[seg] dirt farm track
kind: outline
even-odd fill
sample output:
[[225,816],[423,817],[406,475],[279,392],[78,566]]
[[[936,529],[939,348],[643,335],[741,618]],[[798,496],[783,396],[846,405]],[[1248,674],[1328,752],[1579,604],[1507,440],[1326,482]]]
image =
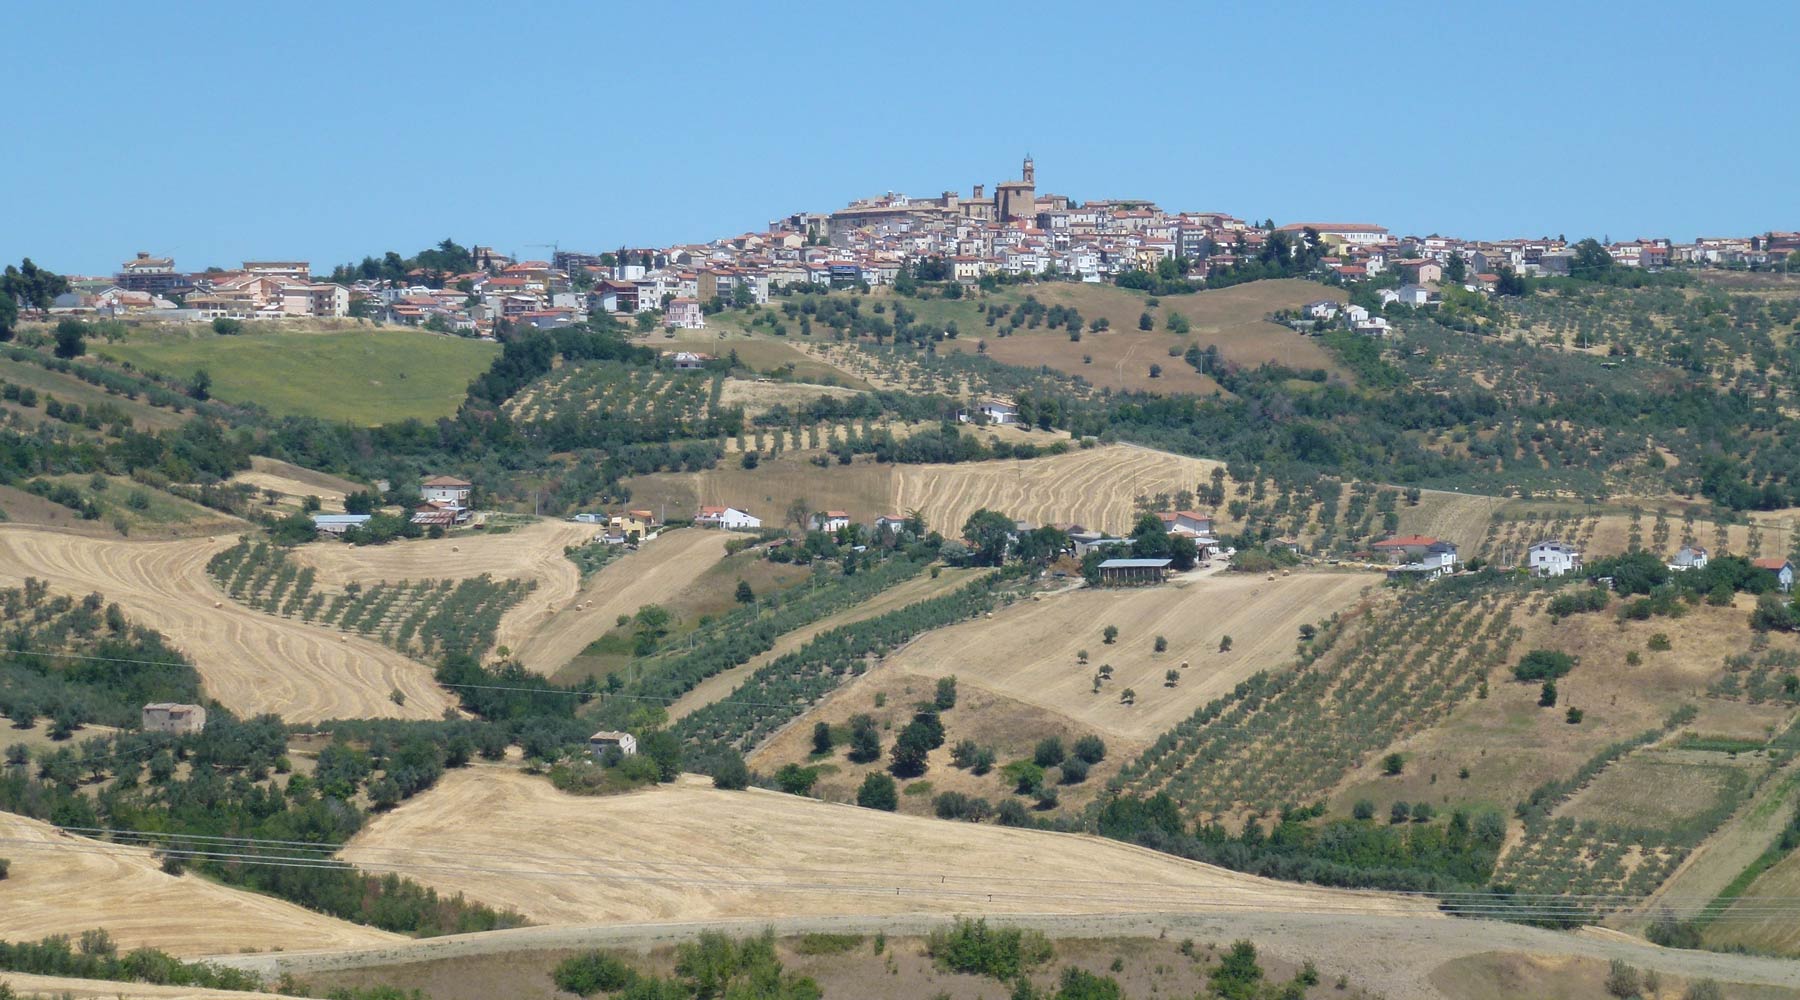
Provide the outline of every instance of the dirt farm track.
[[[234,536],[155,542],[84,537],[24,526],[0,524],[0,586],[19,586],[27,576],[48,581],[53,592],[81,596],[94,591],[119,604],[132,619],[156,628],[195,662],[208,694],[240,715],[276,712],[292,723],[356,717],[439,718],[453,700],[434,683],[428,667],[373,642],[249,609],[232,601],[216,588],[204,569],[211,554],[236,542]],[[396,689],[406,696],[400,706],[390,696]]]

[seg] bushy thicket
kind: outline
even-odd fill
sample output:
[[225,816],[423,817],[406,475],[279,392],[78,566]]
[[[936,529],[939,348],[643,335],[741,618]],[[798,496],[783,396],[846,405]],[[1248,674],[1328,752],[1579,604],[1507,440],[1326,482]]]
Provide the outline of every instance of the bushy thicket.
[[205,962],[185,962],[153,948],[139,948],[122,954],[105,930],[84,931],[78,938],[57,934],[36,941],[0,942],[0,970],[35,975],[252,992],[262,990],[261,980],[253,973]]

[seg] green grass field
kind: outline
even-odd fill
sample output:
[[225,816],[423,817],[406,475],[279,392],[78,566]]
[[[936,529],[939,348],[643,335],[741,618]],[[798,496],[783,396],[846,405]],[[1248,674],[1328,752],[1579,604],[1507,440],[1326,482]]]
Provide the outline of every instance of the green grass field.
[[365,425],[392,423],[408,418],[431,419],[454,414],[471,380],[486,368],[499,349],[497,345],[416,331],[385,330],[318,333],[290,332],[220,336],[214,334],[141,336],[120,344],[95,345],[94,353],[150,371],[186,380],[202,368],[213,378],[212,395],[227,402],[258,404],[276,415],[304,415]]

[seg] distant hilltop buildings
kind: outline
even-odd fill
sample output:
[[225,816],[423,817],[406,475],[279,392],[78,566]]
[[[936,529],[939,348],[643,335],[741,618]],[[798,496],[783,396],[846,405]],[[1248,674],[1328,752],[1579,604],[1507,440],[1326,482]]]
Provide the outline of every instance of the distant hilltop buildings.
[[[771,221],[765,230],[720,237],[704,243],[600,251],[552,248],[549,260],[521,260],[486,245],[465,249],[447,241],[432,251],[434,264],[371,260],[334,270],[333,281],[315,281],[305,260],[244,261],[237,269],[181,272],[172,258],[141,251],[109,278],[76,280],[51,311],[191,321],[358,317],[470,336],[493,334],[501,325],[553,329],[603,313],[637,317],[640,328],[701,329],[720,308],[764,303],[783,287],[876,287],[911,277],[971,285],[1046,278],[1102,283],[1130,275],[1141,289],[1147,274],[1203,281],[1227,268],[1305,251],[1306,271],[1348,284],[1377,279],[1382,302],[1430,308],[1447,281],[1477,292],[1497,292],[1505,275],[1568,275],[1577,249],[1561,236],[1484,241],[1395,234],[1382,225],[1357,221],[1250,222],[1219,211],[1170,211],[1144,198],[1087,199],[1038,192],[1035,161],[1027,154],[1015,180],[920,199],[891,191],[829,212],[801,212]],[[1689,244],[1658,238],[1606,243],[1605,252],[1618,266],[1649,269],[1678,266],[1763,268],[1785,266],[1800,248],[1800,232],[1769,232],[1757,236],[1701,238]],[[1386,319],[1356,305],[1341,309],[1328,302],[1282,320],[1312,330],[1335,324],[1378,337],[1388,331]]]

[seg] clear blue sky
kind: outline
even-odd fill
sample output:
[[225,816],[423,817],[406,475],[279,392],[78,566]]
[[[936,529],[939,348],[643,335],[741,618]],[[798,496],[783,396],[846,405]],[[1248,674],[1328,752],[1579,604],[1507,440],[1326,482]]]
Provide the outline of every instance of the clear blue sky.
[[9,196],[0,220],[0,261],[28,255],[59,272],[108,273],[135,249],[173,254],[184,269],[265,257],[311,259],[316,269],[392,248],[408,254],[445,236],[541,257],[540,242],[586,249],[692,241],[754,229],[789,211],[831,209],[854,197],[889,190],[926,194],[1014,177],[1025,150],[1035,155],[1039,188],[1083,199],[1123,195],[1259,218],[1381,222],[1399,231],[1485,237],[1546,234],[1677,237],[1800,228],[1797,3],[1479,5],[934,4],[313,2],[299,6],[172,2],[12,4],[0,82],[8,96],[0,174]]

